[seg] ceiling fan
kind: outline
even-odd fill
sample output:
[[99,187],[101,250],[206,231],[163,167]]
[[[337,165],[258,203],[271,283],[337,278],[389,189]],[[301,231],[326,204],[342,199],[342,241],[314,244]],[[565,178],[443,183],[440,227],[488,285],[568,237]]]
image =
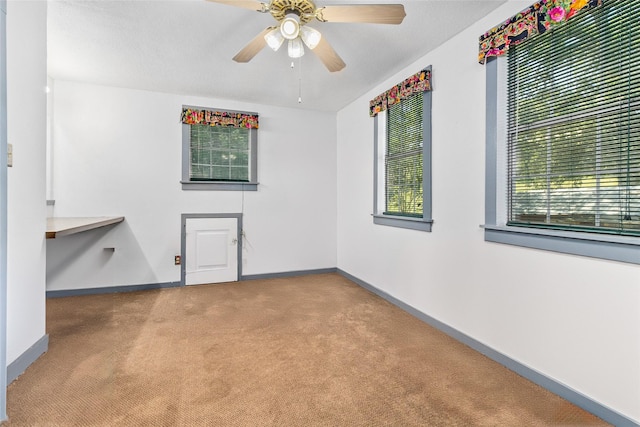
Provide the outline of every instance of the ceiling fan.
[[330,5],[323,7],[317,7],[312,0],[272,0],[268,1],[250,0],[207,0],[209,1],[252,10],[262,13],[270,13],[277,21],[278,25],[268,27],[260,33],[239,52],[234,56],[233,60],[241,63],[248,62],[267,45],[277,52],[286,39],[288,43],[288,55],[292,58],[298,58],[304,55],[304,44],[313,51],[319,58],[330,72],[339,71],[345,67],[345,63],[325,39],[320,32],[305,25],[315,18],[321,22],[335,22],[346,23],[350,22],[388,24],[400,24],[406,15],[403,4],[366,4]]

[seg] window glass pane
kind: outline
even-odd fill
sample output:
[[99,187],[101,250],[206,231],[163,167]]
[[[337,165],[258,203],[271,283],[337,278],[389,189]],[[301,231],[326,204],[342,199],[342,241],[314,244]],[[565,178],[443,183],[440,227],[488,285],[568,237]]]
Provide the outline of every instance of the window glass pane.
[[577,230],[631,234],[640,234],[640,50],[636,48],[640,42],[640,9],[631,7],[630,2],[609,2],[543,35],[511,48],[508,55],[508,182],[509,224],[542,227],[558,227]]
[[230,177],[232,180],[243,181],[248,181],[249,177],[248,174],[248,169],[245,167],[231,167],[230,170]]
[[250,129],[214,126],[192,125],[190,129],[191,146],[190,175],[190,180],[239,181],[245,182],[249,180],[249,172],[250,146],[249,142],[250,134]]
[[222,180],[229,179],[229,172],[228,167],[220,166],[212,166],[211,169],[212,173],[211,175],[211,179],[216,180]]
[[247,151],[249,142],[248,135],[248,130],[244,129],[236,128],[232,128],[229,134],[229,148],[233,150],[240,150]]
[[423,94],[419,93],[403,100],[399,103],[388,108],[387,115],[387,138],[385,162],[386,190],[386,205],[385,214],[423,217],[423,125],[422,121],[423,113]]
[[229,164],[232,166],[239,167],[243,167],[244,165],[245,169],[248,162],[248,154],[247,152],[239,151],[231,151],[229,154]]
[[411,156],[387,162],[387,212],[421,215],[423,198],[422,189],[422,156]]
[[213,165],[222,166],[228,164],[228,159],[229,155],[228,151],[212,150],[210,152],[210,160],[207,162]]

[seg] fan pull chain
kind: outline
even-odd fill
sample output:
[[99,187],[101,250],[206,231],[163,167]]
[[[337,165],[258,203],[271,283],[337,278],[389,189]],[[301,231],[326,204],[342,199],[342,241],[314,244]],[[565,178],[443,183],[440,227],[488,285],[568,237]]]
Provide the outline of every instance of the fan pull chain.
[[[299,75],[298,78],[298,96],[298,104],[302,103],[302,73],[301,60],[301,56],[298,60]],[[291,67],[292,71],[295,67],[295,64],[293,60],[291,63]]]
[[298,103],[301,104],[302,102],[302,71],[301,62],[301,58],[302,57],[298,58],[299,62],[299,92]]

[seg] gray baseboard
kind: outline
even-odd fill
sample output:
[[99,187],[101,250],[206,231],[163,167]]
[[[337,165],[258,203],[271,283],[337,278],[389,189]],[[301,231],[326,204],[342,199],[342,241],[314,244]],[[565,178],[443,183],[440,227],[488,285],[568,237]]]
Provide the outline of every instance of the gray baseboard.
[[241,278],[242,281],[248,280],[271,279],[276,278],[293,277],[298,276],[319,274],[334,273],[338,271],[338,268],[323,268],[325,269],[303,270],[286,272],[274,273],[259,274],[253,275],[243,275]]
[[52,290],[46,292],[46,298],[54,298],[75,296],[88,295],[105,294],[127,292],[176,287],[181,286],[180,282],[165,282],[163,283],[159,283],[136,285],[131,285],[107,287],[78,289],[60,290]]
[[[618,427],[640,427],[638,423],[571,388],[550,378],[539,372],[513,359],[409,305],[366,282],[338,268],[319,269],[249,275],[242,275],[241,281],[290,277],[316,274],[337,273],[379,296],[426,323],[502,365],[523,377],[610,423]],[[180,282],[167,282],[154,284],[53,291],[47,291],[47,298],[122,292],[128,292],[181,286]],[[19,375],[48,348],[48,336],[45,336],[35,344],[15,361],[7,367],[7,378],[9,383]]]
[[339,274],[388,301],[417,318],[511,370],[536,384],[610,423],[617,427],[640,427],[639,424],[614,410],[595,401],[575,390],[546,376],[495,350],[467,335],[422,312],[366,282],[340,269],[335,269]]
[[[138,291],[165,288],[177,287],[184,286],[179,282],[166,282],[162,283],[135,285],[113,286],[107,287],[61,290],[54,290],[46,291],[46,298],[55,298],[75,296],[103,294]],[[337,272],[337,268],[326,268],[324,269],[304,270],[284,272],[249,275],[245,275],[241,276],[240,281],[267,279],[290,277],[318,274],[333,273]]]
[[[135,285],[113,286],[107,287],[61,290],[54,290],[46,291],[46,298],[55,298],[75,296],[88,295],[105,294],[125,292],[130,292],[155,289],[177,287],[184,286],[179,282],[166,282],[162,283]],[[242,275],[240,281],[291,277],[316,274],[333,273],[337,272],[337,268],[327,268],[323,269],[305,270],[249,275]]]
[[34,362],[43,354],[48,350],[49,336],[45,335],[39,339],[39,340],[23,353],[14,361],[7,366],[7,384],[9,384],[17,378]]

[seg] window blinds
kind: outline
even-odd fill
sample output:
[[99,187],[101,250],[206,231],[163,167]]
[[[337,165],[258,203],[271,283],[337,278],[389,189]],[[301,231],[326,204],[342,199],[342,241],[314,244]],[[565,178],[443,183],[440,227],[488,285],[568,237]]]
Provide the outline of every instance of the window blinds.
[[508,154],[508,224],[623,234],[640,234],[640,48],[640,1],[612,1],[530,41],[510,48],[508,55]]
[[249,182],[250,134],[249,129],[244,128],[212,126],[190,126],[190,181],[221,181],[244,182]]
[[423,172],[423,92],[412,95],[389,107],[387,113],[387,138],[385,164],[386,188],[386,207],[385,214],[394,215],[423,217],[423,188],[422,184]]

